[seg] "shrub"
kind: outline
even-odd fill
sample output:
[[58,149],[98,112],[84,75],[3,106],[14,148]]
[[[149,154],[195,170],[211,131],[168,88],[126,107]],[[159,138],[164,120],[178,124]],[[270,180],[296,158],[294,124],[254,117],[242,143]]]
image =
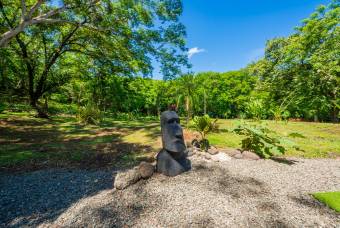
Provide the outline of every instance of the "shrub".
[[218,129],[217,120],[218,119],[213,120],[207,115],[203,115],[205,116],[198,116],[194,117],[193,122],[193,128],[200,133],[201,137],[201,139],[199,142],[200,148],[204,150],[207,150],[209,147],[209,142],[206,138],[206,135],[209,133]]
[[265,119],[267,111],[265,109],[265,105],[263,101],[264,100],[258,99],[252,99],[247,103],[246,108],[246,113],[248,117],[259,120],[261,119]]
[[86,124],[93,124],[98,125],[101,120],[101,112],[98,107],[94,104],[92,103],[88,103],[85,107],[81,107],[79,113],[79,117],[80,121]]
[[281,155],[285,153],[285,147],[281,146],[278,138],[274,136],[275,132],[268,129],[268,128],[261,126],[243,124],[232,130],[237,134],[246,136],[242,141],[242,150],[248,150],[254,152],[263,158],[269,158],[275,155]]
[[0,113],[4,112],[6,108],[6,105],[5,104],[0,102]]

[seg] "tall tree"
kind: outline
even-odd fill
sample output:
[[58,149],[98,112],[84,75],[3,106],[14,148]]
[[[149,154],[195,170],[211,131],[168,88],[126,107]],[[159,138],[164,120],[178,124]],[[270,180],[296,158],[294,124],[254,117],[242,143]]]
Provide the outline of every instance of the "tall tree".
[[[174,77],[179,74],[181,65],[187,65],[187,60],[185,44],[185,28],[179,21],[179,16],[182,12],[182,4],[180,0],[171,0],[159,1],[155,0],[145,1],[121,0],[114,1],[108,0],[87,1],[83,0],[64,0],[58,5],[53,5],[51,1],[35,0],[20,1],[0,0],[0,34],[13,34],[5,42],[6,46],[1,48],[1,57],[7,61],[0,61],[0,68],[4,69],[12,75],[16,75],[23,83],[26,92],[29,96],[32,107],[36,108],[41,116],[45,115],[38,104],[38,100],[45,94],[54,90],[66,82],[74,75],[83,73],[97,77],[104,77],[110,75],[134,75],[138,74],[149,75],[152,71],[152,58],[160,62],[163,74],[166,79]],[[71,67],[78,70],[67,70]]]

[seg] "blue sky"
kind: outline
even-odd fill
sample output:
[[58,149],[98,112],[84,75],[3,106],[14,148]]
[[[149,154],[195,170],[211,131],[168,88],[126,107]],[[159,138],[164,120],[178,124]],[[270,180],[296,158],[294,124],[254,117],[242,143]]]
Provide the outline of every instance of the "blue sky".
[[[184,4],[184,11],[180,21],[186,26],[187,32],[187,48],[194,48],[190,53],[199,52],[191,56],[190,61],[193,65],[193,72],[208,71],[213,71],[222,72],[239,69],[246,66],[250,62],[259,58],[263,54],[266,41],[275,37],[286,36],[294,32],[294,27],[299,25],[301,20],[309,16],[319,4],[330,4],[330,0],[327,1],[317,0],[213,0],[183,0]],[[163,78],[155,69],[154,78]]]

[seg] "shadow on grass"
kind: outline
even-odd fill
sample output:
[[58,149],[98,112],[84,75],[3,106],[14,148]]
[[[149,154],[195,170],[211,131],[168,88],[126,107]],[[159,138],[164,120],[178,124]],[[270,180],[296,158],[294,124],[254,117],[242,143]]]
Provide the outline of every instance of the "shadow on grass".
[[[136,130],[136,126],[128,126],[123,129],[123,124],[110,128],[88,127],[72,122],[72,119],[47,120],[33,119],[12,119],[2,120],[0,127],[0,171],[20,171],[35,170],[43,168],[56,167],[72,167],[91,168],[132,166],[140,161],[150,159],[146,154],[152,152],[152,147],[150,146],[137,143],[130,143],[122,140],[123,136]],[[153,125],[144,126],[140,123],[139,129],[145,128],[153,136],[157,135],[157,128]]]
[[[110,124],[111,128],[87,127],[74,123],[72,119],[45,120],[33,119],[12,119],[1,120],[0,129],[0,181],[1,185],[0,198],[0,227],[16,227],[29,226],[34,227],[42,223],[54,221],[75,203],[85,198],[93,196],[104,190],[111,189],[113,184],[113,170],[126,169],[144,160],[152,162],[153,158],[147,154],[154,149],[147,145],[122,141],[123,136],[138,129],[146,128],[152,136],[157,134],[156,126],[150,125],[145,126],[141,123],[137,126],[129,126]],[[100,220],[109,219],[117,226],[123,226],[127,221],[126,213],[137,218],[144,208],[137,204],[123,205],[115,208],[109,207],[98,207],[93,216]],[[30,171],[38,170],[39,171],[24,173],[10,173],[14,171]]]

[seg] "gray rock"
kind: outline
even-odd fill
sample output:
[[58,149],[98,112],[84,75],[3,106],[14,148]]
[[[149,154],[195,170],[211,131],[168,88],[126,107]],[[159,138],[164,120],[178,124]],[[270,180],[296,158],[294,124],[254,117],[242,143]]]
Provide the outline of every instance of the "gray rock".
[[187,156],[190,157],[194,155],[194,153],[195,155],[197,151],[193,148],[188,148],[187,151]]
[[125,172],[121,172],[117,174],[115,178],[114,187],[119,190],[125,189],[127,187],[135,183],[141,179],[142,177],[140,172],[139,171],[138,167],[133,168],[135,169],[131,169]]
[[241,153],[238,153],[232,156],[232,157],[236,159],[242,159],[243,157]]
[[243,151],[242,154],[243,159],[254,160],[259,160],[260,158],[258,155],[252,152],[248,151]]
[[224,153],[219,153],[215,155],[213,155],[212,154],[211,159],[216,162],[223,162],[230,161],[231,159],[231,157]]
[[139,171],[140,173],[142,178],[146,179],[152,176],[154,172],[154,166],[151,164],[147,162],[141,162],[139,166]]
[[211,155],[207,153],[204,153],[204,158],[208,160],[212,159],[211,158]]
[[212,155],[214,155],[218,153],[220,152],[216,149],[218,148],[212,147],[210,147],[207,152]]
[[232,148],[222,148],[224,149],[219,149],[219,151],[224,153],[232,157],[240,155],[241,153],[238,149]]

